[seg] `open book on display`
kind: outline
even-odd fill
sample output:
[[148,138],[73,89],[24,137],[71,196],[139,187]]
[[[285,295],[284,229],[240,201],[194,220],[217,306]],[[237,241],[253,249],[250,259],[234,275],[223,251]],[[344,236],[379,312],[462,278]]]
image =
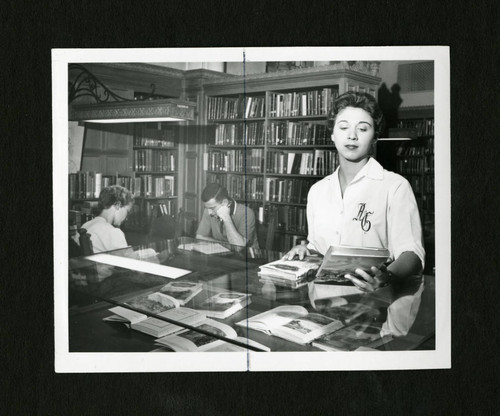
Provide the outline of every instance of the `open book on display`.
[[380,337],[380,327],[378,326],[367,323],[359,323],[340,329],[339,331],[322,336],[314,341],[311,345],[326,351],[353,351],[361,347],[366,347],[375,348],[392,340],[391,336]]
[[210,242],[199,242],[182,244],[178,246],[178,249],[189,251],[194,251],[199,252],[205,254],[226,254],[231,253],[231,250],[218,243],[214,242]]
[[250,294],[230,291],[215,294],[206,300],[201,304],[199,309],[209,317],[224,319],[232,315],[246,306],[251,303]]
[[199,283],[180,281],[178,282],[171,282],[161,288],[159,292],[177,300],[181,306],[187,303],[203,290],[203,283]]
[[343,327],[343,325],[341,321],[316,313],[309,313],[304,307],[295,305],[283,305],[252,317],[247,320],[239,321],[237,325],[253,329],[297,343],[302,344],[308,343],[322,335],[335,331]]
[[[246,351],[246,349],[206,334],[192,330],[186,330],[176,334],[163,337],[156,340],[156,343],[166,346],[177,352],[238,351]],[[238,337],[236,331],[228,325],[210,319],[206,319],[202,324],[196,327],[225,338],[237,340],[245,344],[251,345],[269,352],[269,348],[257,342],[244,338]]]
[[[129,306],[160,316],[189,325],[196,325],[203,321],[206,317],[204,313],[191,309],[179,306],[178,301],[166,295],[157,292],[155,293],[135,298],[127,303]],[[183,327],[174,324],[154,317],[148,317],[148,315],[131,310],[124,307],[119,306],[109,309],[114,315],[104,318],[105,321],[116,322],[116,321],[128,323],[132,329],[157,337],[165,336],[183,329]]]

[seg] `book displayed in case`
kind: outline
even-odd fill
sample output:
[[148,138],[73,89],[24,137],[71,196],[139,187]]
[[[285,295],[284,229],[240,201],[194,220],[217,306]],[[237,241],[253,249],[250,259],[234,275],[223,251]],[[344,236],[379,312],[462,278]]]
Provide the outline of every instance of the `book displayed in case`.
[[208,298],[201,304],[199,309],[209,317],[224,319],[234,314],[251,303],[251,295],[243,293],[231,291],[224,291],[216,294]]
[[298,240],[307,236],[307,223],[305,213],[308,192],[312,184],[335,171],[338,165],[338,155],[331,141],[331,134],[326,121],[336,98],[345,91],[365,91],[375,95],[379,79],[369,75],[358,76],[347,71],[315,70],[315,72],[297,72],[297,76],[284,80],[277,75],[275,80],[268,74],[263,82],[258,76],[246,78],[246,90],[235,91],[234,85],[228,80],[228,90],[221,81],[207,87],[207,123],[214,126],[214,137],[209,142],[204,157],[205,183],[216,182],[227,188],[232,197],[245,204],[255,203],[260,220],[266,224],[271,215],[279,216],[274,237],[274,246],[286,251]]
[[336,331],[344,326],[342,322],[336,319],[317,313],[309,313],[304,307],[297,305],[285,305],[280,306],[237,323],[237,325],[263,332],[269,335],[273,335],[300,344],[306,344],[323,335]]
[[[156,343],[161,346],[165,346],[176,352],[233,352],[248,351],[244,348],[230,343],[221,339],[199,332],[192,330],[185,330],[172,335],[162,337],[156,340]],[[268,347],[247,338],[238,337],[236,331],[230,326],[226,324],[209,319],[206,319],[202,324],[196,327],[215,335],[238,341],[246,345],[250,345],[257,348],[262,351],[271,351]]]
[[[151,294],[137,297],[127,302],[128,305],[143,311],[190,325],[195,325],[200,323],[207,318],[202,312],[180,306],[180,302],[168,295],[160,292],[156,292]],[[108,322],[123,322],[129,324],[130,328],[156,337],[161,337],[181,330],[184,328],[166,321],[140,313],[125,307],[117,306],[109,310],[114,314],[103,319]]]

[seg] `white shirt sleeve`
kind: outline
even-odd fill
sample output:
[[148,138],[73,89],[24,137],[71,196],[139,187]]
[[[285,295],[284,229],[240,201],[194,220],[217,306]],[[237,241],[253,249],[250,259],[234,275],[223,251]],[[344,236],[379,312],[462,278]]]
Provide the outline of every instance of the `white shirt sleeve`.
[[314,191],[311,189],[308,194],[306,209],[306,213],[308,228],[308,236],[307,238],[309,242],[307,248],[310,250],[318,251],[312,242],[315,240],[314,229],[314,207],[315,203],[314,199]]
[[422,241],[422,230],[418,208],[412,188],[407,180],[396,183],[394,188],[389,193],[389,200],[387,217],[388,221],[388,231],[389,249],[396,260],[404,251],[412,251],[420,258],[423,268],[425,260],[425,253]]

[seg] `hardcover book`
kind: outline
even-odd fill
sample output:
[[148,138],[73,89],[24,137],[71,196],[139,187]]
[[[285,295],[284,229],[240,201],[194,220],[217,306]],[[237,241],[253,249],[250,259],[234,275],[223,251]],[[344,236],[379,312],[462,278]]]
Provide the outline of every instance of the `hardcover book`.
[[350,281],[343,276],[348,273],[354,274],[356,268],[360,268],[364,270],[369,271],[372,266],[379,267],[383,265],[388,259],[390,254],[387,249],[371,248],[365,248],[345,246],[330,246],[322,261],[321,265],[318,269],[315,282],[320,283],[346,284],[353,285]]
[[[247,351],[243,348],[218,338],[192,330],[185,330],[173,335],[166,336],[156,340],[156,343],[168,347],[176,352],[231,351]],[[202,324],[196,327],[225,338],[234,339],[246,344],[258,347],[264,351],[269,351],[269,348],[257,342],[244,338],[238,337],[236,331],[228,325],[208,319],[206,319]]]
[[343,323],[339,320],[316,313],[309,313],[304,307],[295,305],[284,305],[254,316],[246,320],[238,322],[237,325],[263,332],[269,335],[273,335],[300,344],[306,344],[319,337],[337,330],[343,327]]
[[[122,322],[127,324],[133,329],[156,337],[160,337],[180,331],[185,328],[154,317],[149,317],[145,314],[139,313],[126,308],[118,306],[110,309],[109,310],[115,314],[103,319],[104,321],[113,322]],[[143,302],[141,307],[157,315],[190,325],[195,326],[207,318],[203,313],[195,310],[183,307],[176,307],[163,305],[159,302]],[[138,307],[138,303],[132,306]]]
[[315,340],[311,345],[326,351],[352,351],[362,347],[366,347],[375,348],[392,340],[391,336],[380,337],[380,327],[369,324],[356,324],[341,329],[336,332],[327,334]]
[[158,291],[161,293],[167,295],[177,300],[181,306],[187,303],[203,290],[203,283],[185,282],[180,282],[171,282],[164,286]]
[[200,305],[200,309],[209,317],[224,319],[232,315],[246,306],[251,303],[250,294],[230,291],[231,292],[222,292],[210,297]]
[[322,261],[320,257],[314,256],[308,256],[301,260],[286,260],[282,259],[260,266],[259,271],[259,276],[265,276],[295,281],[305,277],[313,277],[316,271],[319,268]]

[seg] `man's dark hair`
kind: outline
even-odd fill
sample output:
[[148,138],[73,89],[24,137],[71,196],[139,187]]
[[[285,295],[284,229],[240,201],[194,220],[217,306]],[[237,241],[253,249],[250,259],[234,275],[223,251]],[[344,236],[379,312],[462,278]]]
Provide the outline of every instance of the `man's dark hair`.
[[211,183],[206,186],[201,195],[201,199],[203,202],[207,202],[213,198],[214,198],[216,202],[221,203],[225,199],[230,199],[227,189],[223,187],[217,183]]
[[331,133],[333,129],[337,115],[343,110],[348,107],[361,108],[370,114],[374,121],[375,139],[378,139],[383,128],[384,122],[383,114],[375,98],[370,94],[358,92],[347,92],[338,97],[333,103],[333,107],[328,118],[328,126]]

